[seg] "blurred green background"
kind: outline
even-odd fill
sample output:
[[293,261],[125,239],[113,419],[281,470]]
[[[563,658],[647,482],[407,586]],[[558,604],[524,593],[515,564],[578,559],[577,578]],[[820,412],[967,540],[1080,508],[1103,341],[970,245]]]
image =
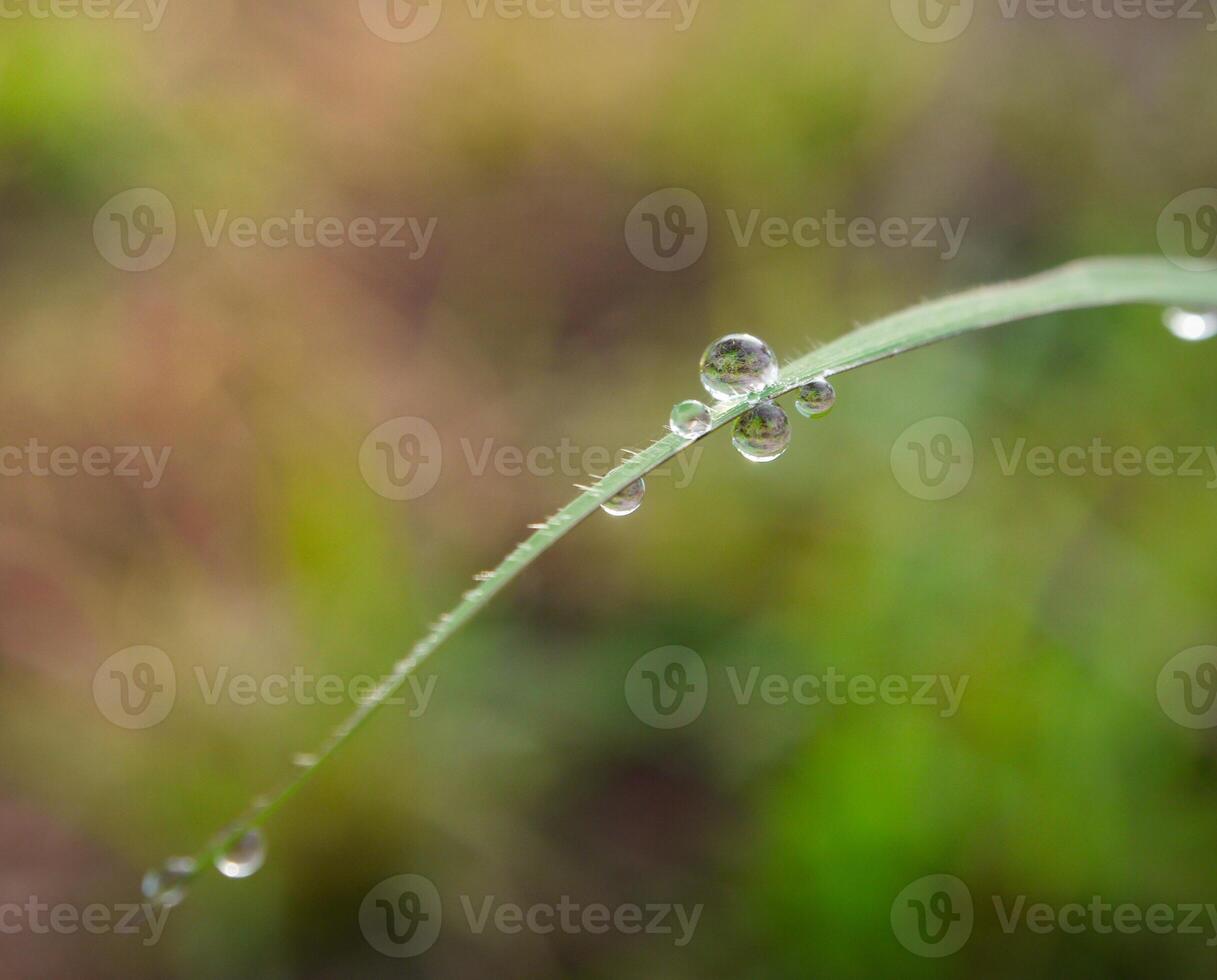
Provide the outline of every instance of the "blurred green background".
[[[784,359],[921,298],[1037,271],[1084,254],[1156,253],[1158,215],[1177,194],[1214,183],[1213,35],[1195,20],[1004,17],[985,6],[958,39],[926,44],[903,32],[887,3],[704,0],[686,31],[675,20],[481,15],[450,0],[434,33],[408,44],[378,37],[358,3],[169,3],[154,31],[124,19],[9,18],[0,35],[0,444],[172,447],[163,480],[22,475],[0,478],[0,902],[138,903],[140,875],[170,854],[193,852],[344,718],[349,705],[207,703],[196,673],[379,675],[583,478],[471,468],[464,447],[639,447],[660,432],[674,401],[701,395],[696,360],[710,339],[740,329],[762,335]],[[266,867],[245,881],[203,874],[154,944],[132,936],[16,930],[0,935],[0,975],[16,977],[739,977],[1212,975],[1214,925],[1201,934],[1003,931],[992,902],[1217,903],[1217,745],[1212,730],[1178,726],[1158,703],[1158,673],[1182,649],[1217,641],[1211,479],[1005,474],[992,445],[1213,446],[1217,349],[1172,338],[1155,309],[1139,307],[1044,318],[898,358],[838,379],[839,407],[823,422],[795,418],[792,449],[773,465],[748,465],[720,432],[700,444],[691,483],[655,477],[641,511],[620,522],[598,515],[545,556],[420,672],[435,685],[425,712],[387,708],[269,823]],[[402,249],[208,246],[193,214],[413,217],[437,222],[425,256]],[[969,219],[964,245],[950,262],[932,248],[737,245],[725,212],[794,218],[841,215]],[[473,932],[459,897],[500,902],[704,905],[691,943],[667,935]],[[909,704],[738,704],[725,674],[967,677],[958,713]],[[408,502],[383,498],[360,476],[359,450],[371,429],[400,415],[428,419],[443,442],[443,468],[434,490]],[[443,931],[432,949],[410,959],[385,958],[360,931],[360,902],[385,877],[424,874],[443,895]],[[706,254],[685,270],[661,273],[634,259],[622,230],[639,200],[670,186],[692,190],[710,212]],[[935,503],[902,490],[889,459],[902,431],[934,415],[960,420],[975,442],[975,473],[964,492]],[[623,684],[640,656],[671,644],[695,649],[710,671],[705,711],[681,729],[651,728],[630,711]],[[137,730],[110,723],[94,700],[94,675],[110,655],[138,644],[163,649],[177,672],[176,703],[160,725]],[[890,923],[896,895],[926,874],[954,874],[971,890],[976,923],[963,949],[941,960],[913,955]],[[128,273],[106,261],[91,231],[105,201],[136,186],[162,191],[177,214],[176,248],[157,268]]]

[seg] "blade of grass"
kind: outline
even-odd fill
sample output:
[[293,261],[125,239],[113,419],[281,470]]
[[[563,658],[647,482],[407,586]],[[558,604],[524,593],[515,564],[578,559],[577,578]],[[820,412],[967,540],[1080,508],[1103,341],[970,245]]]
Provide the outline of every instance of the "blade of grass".
[[[1079,261],[1030,278],[977,289],[925,303],[861,327],[785,365],[777,382],[758,395],[771,400],[816,378],[834,375],[958,335],[1040,315],[1075,309],[1135,303],[1217,309],[1217,275],[1184,271],[1161,258],[1101,258]],[[289,799],[397,691],[415,669],[529,565],[613,495],[696,441],[668,433],[597,481],[539,527],[490,572],[482,574],[474,588],[421,639],[376,690],[331,735],[308,765],[268,796],[261,798],[244,816],[194,856],[199,871],[247,831],[260,825]],[[736,419],[752,402],[741,397],[712,406],[711,432]]]

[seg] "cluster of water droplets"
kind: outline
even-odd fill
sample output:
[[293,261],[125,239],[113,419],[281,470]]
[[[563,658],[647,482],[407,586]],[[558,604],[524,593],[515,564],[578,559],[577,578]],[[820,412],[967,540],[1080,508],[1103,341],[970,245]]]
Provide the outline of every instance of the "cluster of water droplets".
[[[747,459],[754,462],[768,462],[781,457],[789,446],[791,435],[789,417],[764,392],[778,382],[780,375],[778,360],[770,347],[757,337],[744,333],[728,334],[710,344],[702,355],[699,367],[702,384],[714,401],[723,402],[741,398],[747,399],[750,405],[737,419],[733,428],[732,444]],[[668,430],[683,439],[692,441],[707,433],[713,425],[713,410],[702,401],[691,399],[674,405],[669,419]],[[801,386],[795,401],[796,410],[806,418],[823,417],[833,408],[836,398],[834,386],[823,377]],[[613,516],[624,516],[638,510],[645,492],[645,483],[639,478],[600,505],[603,510]]]
[[[719,339],[707,348],[701,360],[701,382],[715,399],[743,397],[756,401],[738,417],[733,428],[732,444],[748,461],[769,462],[781,457],[789,446],[791,435],[789,419],[785,412],[771,400],[763,399],[760,393],[777,382],[779,375],[778,362],[771,348],[761,340],[748,334],[732,334]],[[836,396],[834,388],[826,379],[816,379],[801,388],[795,402],[796,408],[805,417],[822,416],[832,409]]]
[[[222,832],[219,839],[226,843],[217,852],[214,859],[215,866],[226,878],[247,878],[260,869],[264,863],[266,847],[262,832],[256,828],[250,828],[238,833],[231,829]],[[170,857],[160,868],[148,871],[142,880],[141,888],[144,898],[167,909],[179,905],[185,898],[190,882],[199,872],[198,862],[192,857]]]
[[150,901],[167,908],[175,907],[184,900],[189,882],[197,873],[199,867],[194,859],[187,857],[172,857],[159,869],[154,869],[147,872],[142,881],[142,894]]

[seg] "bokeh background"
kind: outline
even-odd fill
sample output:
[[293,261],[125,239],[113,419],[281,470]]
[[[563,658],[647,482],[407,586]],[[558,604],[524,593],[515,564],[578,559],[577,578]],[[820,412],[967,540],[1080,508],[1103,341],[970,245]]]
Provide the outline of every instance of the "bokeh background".
[[[172,447],[163,480],[19,475],[0,480],[0,901],[137,903],[144,869],[199,847],[341,721],[350,705],[207,703],[196,673],[379,675],[582,478],[470,467],[465,447],[639,447],[659,433],[674,401],[699,395],[697,357],[715,336],[747,328],[787,357],[917,300],[1093,254],[1156,253],[1158,215],[1177,194],[1214,183],[1213,35],[1200,20],[1005,17],[983,4],[961,37],[927,44],[902,30],[887,3],[704,0],[691,21],[494,16],[450,0],[434,33],[409,44],[380,38],[357,2],[168,2],[161,23],[34,17],[21,5],[0,34],[0,444]],[[826,420],[796,423],[791,451],[770,466],[745,463],[722,432],[701,443],[690,483],[658,476],[632,518],[593,518],[545,556],[420,672],[435,684],[425,712],[386,708],[269,823],[266,867],[245,881],[203,874],[155,944],[133,936],[16,932],[0,936],[0,975],[16,977],[739,977],[1212,975],[1211,923],[1203,935],[1003,932],[992,902],[1217,903],[1217,741],[1172,721],[1157,699],[1158,673],[1180,650],[1217,641],[1212,472],[1201,478],[1004,475],[992,445],[1213,446],[1217,348],[1178,341],[1148,306],[1048,317],[895,359],[838,379],[839,406]],[[950,262],[933,249],[738,246],[724,214],[968,218],[964,245]],[[693,941],[678,948],[670,935],[473,933],[459,896],[510,903],[703,904]],[[207,246],[193,214],[437,218],[429,249]],[[725,671],[968,678],[957,714],[922,705],[737,704]],[[444,898],[444,931],[423,956],[389,959],[362,935],[357,913],[369,888],[403,872],[427,876]],[[401,415],[428,419],[443,442],[443,469],[434,490],[408,502],[382,498],[360,474],[359,449],[372,428]],[[891,448],[910,425],[932,415],[960,420],[977,446],[972,482],[949,501],[918,500],[893,477]],[[711,676],[705,711],[685,728],[658,730],[631,712],[622,685],[638,657],[671,644],[696,650]],[[669,186],[695,192],[710,213],[706,253],[686,270],[657,272],[631,255],[622,229],[638,201]],[[967,883],[977,910],[969,942],[942,960],[914,956],[892,931],[892,902],[912,881],[941,872]],[[162,649],[176,669],[177,701],[160,725],[132,730],[110,722],[94,700],[94,675],[111,654],[139,644]],[[116,269],[94,243],[94,216],[113,195],[138,186],[162,191],[177,214],[176,248],[145,272]]]

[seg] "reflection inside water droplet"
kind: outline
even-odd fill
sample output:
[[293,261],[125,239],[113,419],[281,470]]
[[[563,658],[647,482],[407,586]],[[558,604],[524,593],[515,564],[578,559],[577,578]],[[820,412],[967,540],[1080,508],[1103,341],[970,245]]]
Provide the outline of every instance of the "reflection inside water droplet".
[[637,510],[641,505],[645,492],[645,485],[644,480],[640,478],[627,486],[601,504],[601,508],[610,515],[616,517],[626,516]]
[[795,401],[796,410],[802,415],[809,418],[827,414],[834,406],[836,399],[836,393],[833,385],[824,379],[817,379],[801,387]]
[[266,849],[262,833],[256,828],[245,832],[215,858],[215,865],[222,874],[230,878],[242,878],[250,876],[260,869],[264,861]]
[[753,462],[768,462],[778,458],[787,450],[790,440],[789,419],[783,410],[771,402],[763,402],[740,415],[735,424],[732,441],[737,450],[747,459]]
[[711,414],[709,408],[699,400],[687,400],[679,403],[673,408],[670,418],[669,427],[675,433],[686,439],[696,438],[704,434],[709,430],[711,423]]
[[777,360],[772,350],[762,341],[750,334],[730,334],[712,343],[703,354],[700,365],[701,380],[705,388],[714,398],[722,400],[760,391],[778,380],[779,370]]

